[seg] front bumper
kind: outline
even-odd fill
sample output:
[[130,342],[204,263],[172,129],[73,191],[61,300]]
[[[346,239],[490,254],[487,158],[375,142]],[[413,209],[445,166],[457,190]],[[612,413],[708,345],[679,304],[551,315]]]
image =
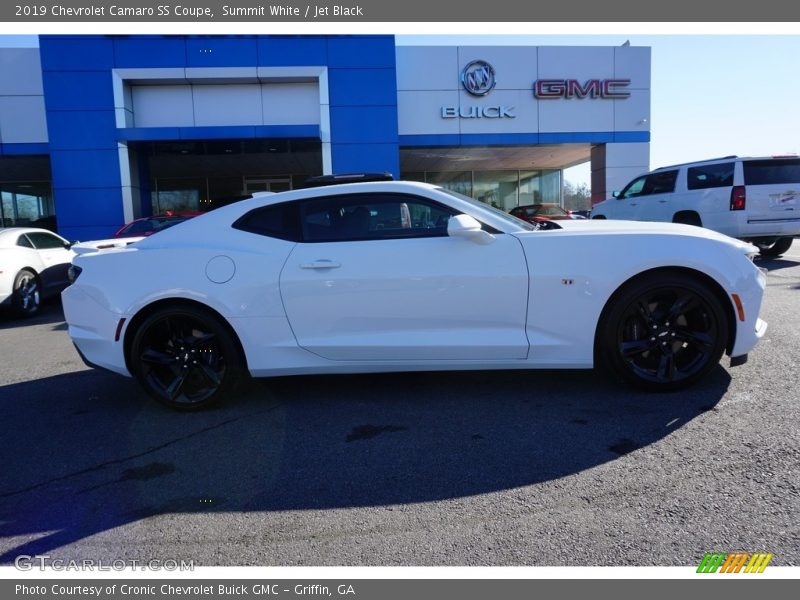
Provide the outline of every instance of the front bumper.
[[[741,357],[746,356],[765,334],[768,326],[767,322],[759,317],[767,280],[766,270],[756,267],[751,264],[752,269],[739,287],[737,294],[740,299],[745,319],[736,321],[736,333],[735,342],[731,352],[732,365],[741,364]],[[735,310],[735,314],[739,312]]]

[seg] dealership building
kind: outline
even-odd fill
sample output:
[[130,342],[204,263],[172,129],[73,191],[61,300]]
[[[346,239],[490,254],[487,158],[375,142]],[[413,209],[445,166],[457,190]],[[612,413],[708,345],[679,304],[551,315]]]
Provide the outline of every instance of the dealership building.
[[70,240],[107,237],[126,221],[171,210],[207,210],[257,191],[280,191],[300,187],[309,176],[332,173],[390,172],[397,178],[426,181],[461,192],[506,210],[525,204],[562,201],[563,169],[590,161],[592,198],[596,202],[648,167],[650,132],[650,48],[629,46],[402,46],[391,36],[118,36],[39,36],[39,48],[0,48],[0,216],[3,226],[26,225],[55,214],[59,232]]

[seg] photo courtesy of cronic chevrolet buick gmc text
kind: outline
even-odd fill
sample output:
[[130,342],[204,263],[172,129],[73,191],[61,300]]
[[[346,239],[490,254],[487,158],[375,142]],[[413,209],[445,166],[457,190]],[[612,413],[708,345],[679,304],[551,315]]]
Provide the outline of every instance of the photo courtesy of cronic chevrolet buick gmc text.
[[593,219],[621,219],[645,221],[666,221],[700,226],[753,243],[763,256],[777,256],[787,251],[792,244],[793,236],[800,235],[800,156],[780,157],[746,158],[730,156],[722,158],[660,168],[637,177],[612,198],[596,204],[591,213]]

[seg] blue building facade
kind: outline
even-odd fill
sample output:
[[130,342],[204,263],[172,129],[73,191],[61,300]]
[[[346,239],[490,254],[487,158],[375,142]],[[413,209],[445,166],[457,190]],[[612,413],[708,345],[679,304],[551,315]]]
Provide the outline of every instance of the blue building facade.
[[[239,81],[243,74],[225,71],[257,67],[326,67],[329,90],[329,121],[333,172],[375,170],[399,173],[398,133],[396,111],[395,54],[394,37],[292,37],[256,36],[248,37],[202,36],[151,37],[145,36],[40,36],[40,50],[53,188],[60,232],[70,238],[87,239],[107,236],[120,224],[133,217],[153,213],[148,178],[144,175],[145,160],[134,161],[140,172],[125,172],[126,157],[119,158],[130,142],[283,138],[320,139],[320,123],[150,127],[122,126],[118,119],[119,97],[115,98],[115,71],[122,69],[155,70],[217,69],[218,81]],[[130,214],[125,214],[125,188],[133,188]]]

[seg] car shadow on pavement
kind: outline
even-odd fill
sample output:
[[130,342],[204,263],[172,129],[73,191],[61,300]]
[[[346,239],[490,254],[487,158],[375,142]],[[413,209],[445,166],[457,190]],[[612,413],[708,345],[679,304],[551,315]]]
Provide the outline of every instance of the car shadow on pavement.
[[11,308],[6,306],[0,307],[0,330],[27,327],[32,325],[51,324],[61,325],[62,324],[66,327],[63,311],[60,299],[56,298],[52,298],[43,302],[40,311],[37,315],[30,317],[20,317],[15,314]]
[[143,396],[135,382],[105,372],[83,371],[0,387],[0,419],[9,426],[0,441],[0,563],[12,563],[17,556],[50,553],[87,537],[134,522],[172,513],[305,510],[398,505],[453,499],[553,481],[614,460],[658,442],[703,413],[713,410],[728,388],[730,376],[720,365],[700,384],[682,393],[649,394],[610,384],[588,371],[487,371],[345,376],[288,377],[251,382],[245,394],[214,410],[185,414],[165,409]]
[[769,271],[775,271],[783,269],[795,267],[799,264],[797,260],[784,257],[767,258],[761,257],[757,257],[755,261],[756,266],[767,269]]

